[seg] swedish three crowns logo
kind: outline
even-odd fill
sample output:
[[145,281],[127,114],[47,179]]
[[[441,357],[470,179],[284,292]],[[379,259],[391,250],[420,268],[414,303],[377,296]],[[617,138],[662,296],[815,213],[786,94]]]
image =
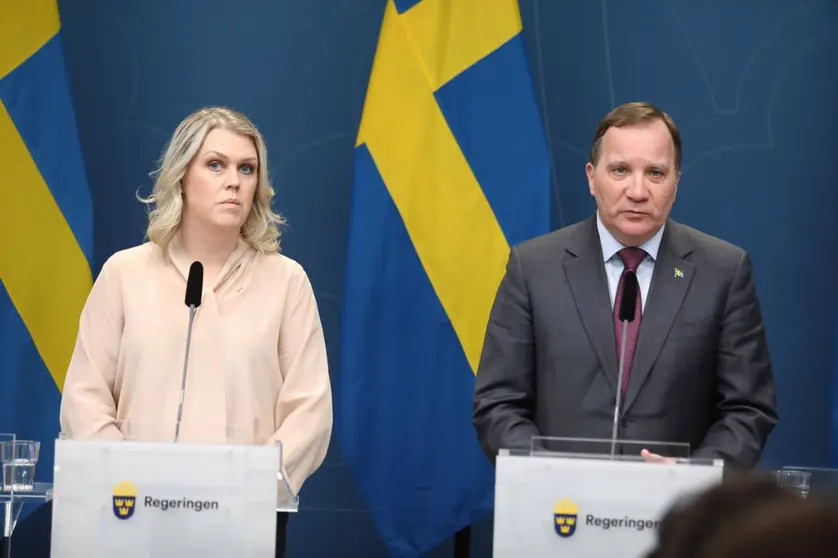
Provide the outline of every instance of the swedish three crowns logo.
[[578,508],[571,500],[565,499],[557,503],[554,508],[554,525],[556,533],[561,537],[566,538],[572,536],[575,532],[577,522]]
[[136,499],[138,491],[136,486],[129,482],[121,482],[114,487],[113,492],[113,512],[116,517],[122,520],[128,519],[132,517],[135,509]]

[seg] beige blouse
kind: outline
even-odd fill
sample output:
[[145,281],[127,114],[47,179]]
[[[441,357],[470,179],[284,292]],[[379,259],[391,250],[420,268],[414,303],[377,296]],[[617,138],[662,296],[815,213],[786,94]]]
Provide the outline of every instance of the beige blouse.
[[[333,426],[332,400],[325,344],[316,301],[307,275],[299,264],[281,254],[262,255],[241,240],[212,285],[204,283],[203,298],[194,320],[179,441],[184,442],[266,444],[281,440],[284,468],[294,491],[324,462]],[[60,416],[62,432],[72,438],[95,437],[173,442],[181,387],[189,311],[183,299],[190,264],[177,241],[172,242],[167,260],[158,246],[150,243],[118,252],[108,259],[98,276],[81,315],[79,332],[63,391]]]

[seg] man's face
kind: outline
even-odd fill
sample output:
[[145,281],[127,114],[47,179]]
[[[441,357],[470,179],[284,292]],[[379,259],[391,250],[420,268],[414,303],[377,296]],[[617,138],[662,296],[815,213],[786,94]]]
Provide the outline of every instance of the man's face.
[[586,170],[590,193],[595,198],[600,217],[604,225],[618,241],[627,246],[638,246],[652,237],[664,224],[674,203],[680,174],[675,170],[675,157],[673,141],[668,129],[662,120],[657,119],[634,125],[609,128],[602,138],[597,166],[587,163]]

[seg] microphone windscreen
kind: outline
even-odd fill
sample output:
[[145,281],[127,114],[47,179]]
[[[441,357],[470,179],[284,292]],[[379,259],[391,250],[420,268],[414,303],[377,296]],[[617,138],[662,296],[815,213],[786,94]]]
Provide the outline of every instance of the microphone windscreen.
[[623,279],[623,291],[618,316],[619,321],[633,321],[635,318],[636,303],[638,292],[638,281],[634,272],[628,271]]
[[185,304],[188,306],[193,306],[197,308],[201,304],[203,280],[203,267],[201,263],[196,261],[191,264],[187,281],[185,297]]

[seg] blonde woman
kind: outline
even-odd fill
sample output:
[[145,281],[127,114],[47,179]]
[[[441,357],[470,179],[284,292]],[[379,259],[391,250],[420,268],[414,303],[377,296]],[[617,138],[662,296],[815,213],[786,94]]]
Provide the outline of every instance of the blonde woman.
[[[178,126],[163,157],[150,198],[145,200],[151,207],[146,243],[118,252],[108,259],[98,276],[81,315],[79,333],[63,390],[60,417],[62,431],[70,436],[128,437],[124,427],[129,424],[134,438],[172,440],[179,403],[188,316],[183,296],[191,263],[199,260],[204,270],[202,302],[195,317],[179,440],[266,444],[281,440],[285,471],[295,493],[324,460],[333,427],[332,402],[325,344],[316,301],[307,275],[299,264],[278,252],[281,218],[270,209],[273,191],[269,183],[266,150],[261,134],[244,115],[224,108],[207,108],[190,115]],[[286,514],[278,518],[277,557],[284,554]]]

